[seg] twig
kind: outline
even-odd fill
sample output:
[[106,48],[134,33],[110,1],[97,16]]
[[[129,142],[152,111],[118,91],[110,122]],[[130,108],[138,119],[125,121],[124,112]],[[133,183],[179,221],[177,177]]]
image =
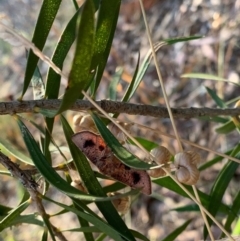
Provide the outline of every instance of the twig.
[[[46,212],[42,203],[41,195],[38,191],[37,189],[39,185],[38,185],[28,172],[25,171],[20,169],[18,165],[14,163],[6,156],[1,152],[0,153],[0,163],[11,173],[13,177],[15,177],[20,180],[20,181],[30,194],[31,198],[34,202],[35,203],[39,214],[44,218],[48,217],[48,215]],[[55,236],[56,236],[62,241],[68,241],[65,237],[55,226],[51,224],[52,229]]]
[[15,177],[20,180],[20,181],[25,188],[30,192],[37,192],[38,185],[33,178],[29,174],[19,168],[17,164],[13,163],[10,159],[1,152],[0,153],[0,163],[11,173],[13,177]]
[[[107,100],[96,101],[96,103],[104,110],[109,113],[123,113],[131,115],[139,115],[156,117],[165,118],[170,118],[166,107],[160,106],[145,105],[128,103]],[[0,102],[0,115],[3,115],[19,113],[32,113],[37,112],[38,108],[53,110],[57,110],[61,104],[61,100],[32,100],[28,101],[22,101]],[[189,107],[191,108],[171,108],[172,112],[174,118],[181,119],[181,118],[186,119],[204,117],[229,116],[236,116],[240,115],[240,108],[226,108],[226,109],[208,108],[207,107],[199,108]],[[80,111],[97,110],[89,101],[83,100],[79,100],[69,109],[76,111]]]

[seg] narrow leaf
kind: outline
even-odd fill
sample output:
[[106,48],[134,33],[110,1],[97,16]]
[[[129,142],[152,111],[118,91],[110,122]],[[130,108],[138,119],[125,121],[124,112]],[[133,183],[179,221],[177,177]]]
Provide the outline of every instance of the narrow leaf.
[[98,69],[97,74],[95,82],[95,89],[93,93],[93,95],[95,94],[100,82],[102,78],[103,72],[105,68],[110,51],[115,31],[117,23],[121,1],[122,0],[102,0],[100,5],[99,6],[97,23],[96,32],[96,36],[94,48],[94,57],[93,55],[92,65],[91,65],[93,69],[97,69],[98,66]]
[[235,85],[239,87],[240,85],[234,82],[230,81],[227,79],[219,77],[215,75],[208,74],[198,73],[189,73],[181,75],[181,78],[187,78],[200,79],[211,80],[230,83]]
[[11,226],[16,225],[20,225],[24,223],[26,224],[30,224],[37,225],[43,227],[44,225],[43,221],[42,221],[38,219],[37,218],[36,214],[30,214],[26,215],[21,215],[17,217],[11,222]]
[[12,210],[12,208],[5,206],[1,204],[0,205],[0,216],[3,216],[8,215],[6,214]]
[[122,101],[124,102],[128,102],[130,99],[134,94],[136,90],[137,89],[133,87],[136,86],[136,83],[135,83],[137,79],[139,66],[140,56],[140,52],[138,55],[138,59],[137,63],[133,77],[133,78],[127,89],[126,93],[125,93],[123,98]]
[[33,163],[31,159],[27,156],[18,150],[17,149],[17,148],[13,146],[13,144],[4,139],[1,139],[0,137],[0,148],[3,153],[7,155],[9,155],[9,154],[15,157],[22,162],[30,165],[33,165]]
[[128,166],[132,168],[139,169],[144,169],[142,170],[150,169],[148,168],[155,166],[142,161],[125,149],[114,136],[108,129],[98,116],[96,114],[92,113],[92,117],[101,135],[118,159]]
[[[221,200],[228,186],[230,181],[231,181],[234,174],[239,165],[239,163],[229,161],[224,167],[221,171],[218,176],[215,180],[215,182],[211,190],[209,204],[207,210],[215,217],[218,211],[220,206],[215,204],[217,203]],[[232,155],[234,155],[240,151],[240,145],[238,145],[233,151]],[[204,238],[208,237],[207,236],[207,230],[205,226],[204,228]],[[208,222],[210,227],[213,221],[208,218]],[[236,154],[236,158],[240,159],[240,154]]]
[[16,218],[28,207],[30,203],[30,199],[20,205],[16,208],[11,211],[5,218],[0,221],[0,232],[2,231],[6,228],[10,227],[12,222]]
[[187,205],[180,207],[171,209],[171,210],[179,212],[190,212],[194,211],[195,212],[199,212],[200,210],[198,205],[196,204],[190,204],[192,205]]
[[34,98],[32,99],[36,100],[43,99],[45,95],[45,86],[40,72],[38,66],[37,66],[35,70],[32,78],[31,81],[33,89],[33,96]]
[[[73,132],[68,123],[63,116],[61,116],[62,126],[63,124],[64,133],[70,149],[73,158],[79,173],[84,183],[88,190],[90,194],[106,197],[106,195],[99,183],[96,179],[95,176],[92,175],[92,171],[90,166],[86,158],[80,151],[73,143],[71,139]],[[113,206],[111,202],[97,202],[96,204],[104,216],[105,218],[112,227],[117,228],[115,229],[122,233],[120,234],[125,234],[129,239],[130,240],[134,240],[134,238],[119,215],[116,210]]]
[[234,228],[232,233],[233,235],[237,235],[236,239],[238,236],[239,238],[240,230],[240,219],[238,219],[236,224]]
[[[148,151],[150,151],[154,148],[158,147],[159,145],[156,143],[148,140],[141,137],[135,137],[136,140]],[[135,145],[135,143],[133,143],[130,139],[129,142],[133,145]]]
[[[232,213],[229,214],[225,223],[224,228],[229,232],[231,232],[231,226],[233,222],[233,221],[239,218],[239,214],[238,216],[240,209],[240,192],[239,190],[235,198],[234,199],[231,209]],[[223,236],[224,236],[223,232],[222,235]]]
[[149,239],[139,232],[134,230],[131,230],[131,232],[134,236],[135,237],[138,239],[145,241],[151,241]]
[[[68,52],[74,41],[76,37],[76,27],[77,21],[81,7],[73,16],[63,31],[61,36],[58,42],[52,58],[53,63],[55,63],[61,70],[63,65],[63,64]],[[54,99],[58,98],[61,79],[61,76],[56,73],[52,68],[49,68],[48,75],[47,73],[46,90],[46,98],[50,99]],[[45,131],[44,148],[44,154],[49,162],[51,162],[51,156],[49,150],[49,146],[51,139],[51,135],[53,128],[54,118],[46,118],[46,125],[47,127]],[[46,114],[45,116],[49,117],[53,117],[56,113],[56,111],[52,112],[47,112],[49,111],[45,110]]]
[[[221,156],[218,156],[214,158],[213,159],[206,162],[201,165],[198,169],[201,171],[206,169],[219,162],[225,158]],[[223,154],[227,155],[230,155],[232,153],[233,149],[230,150]]]
[[[69,51],[69,50],[73,43],[76,37],[76,28],[77,20],[79,16],[80,8],[73,16],[63,31],[54,51],[52,59],[53,63],[54,63],[61,69],[62,69],[64,61]],[[56,73],[55,71],[50,68],[47,75],[46,88],[46,98],[50,99],[54,99],[58,98],[61,76]]]
[[120,69],[117,69],[110,83],[109,88],[109,99],[114,101],[117,100],[117,86],[120,80],[121,76],[123,72],[123,68],[118,68]]
[[218,96],[216,92],[209,88],[205,86],[206,89],[208,93],[219,107],[222,108],[227,108],[227,106],[223,100]]
[[163,239],[161,240],[164,241],[172,241],[176,240],[177,236],[181,234],[187,227],[192,220],[189,220],[187,221],[182,225],[173,231],[173,232]]
[[165,42],[170,45],[180,42],[185,42],[198,39],[203,38],[203,36],[190,36],[186,37],[179,37],[171,39],[167,39],[163,40]]
[[53,241],[56,241],[55,236],[54,234],[52,225],[49,220],[49,216],[45,215],[46,216],[42,216],[43,222],[44,220],[45,225],[47,228]]
[[[80,211],[84,211],[84,209],[87,213],[89,211],[87,210],[82,208],[81,206],[77,205],[76,201],[77,202],[81,202],[82,205],[84,205],[83,202],[76,199],[72,198],[73,203],[73,207]],[[90,227],[89,223],[84,219],[81,217],[77,216],[78,221],[80,225],[80,227]],[[88,241],[94,241],[94,238],[92,233],[84,233],[84,238]],[[68,182],[68,183],[72,183],[72,179],[70,175],[68,174],[70,173],[65,173],[66,178]],[[54,215],[61,215],[59,214],[64,213],[68,211],[64,209],[61,211]],[[88,213],[91,214],[91,213],[92,212]]]
[[129,101],[132,97],[134,93],[135,93],[143,78],[151,62],[152,57],[152,53],[150,51],[145,57],[142,63],[139,68],[137,67],[134,74],[134,79],[132,81],[130,87],[129,85],[129,90],[127,90],[128,94],[127,92],[126,97],[124,95],[125,100],[127,100]]
[[[84,193],[73,187],[61,177],[47,161],[40,149],[38,145],[27,128],[22,121],[21,121],[19,117],[17,120],[25,143],[35,165],[38,170],[46,180],[58,189],[68,195],[72,197],[90,201],[102,201],[111,200],[114,198],[108,197],[99,197],[87,195]],[[129,195],[127,194],[122,194],[125,195]]]
[[63,99],[62,103],[58,111],[60,113],[66,110],[82,95],[81,91],[91,84],[89,82],[91,79],[91,64],[94,45],[94,17],[95,9],[92,0],[87,0],[84,5],[78,30],[77,43],[74,57],[69,77],[68,87],[66,89]]
[[[184,197],[190,198],[189,197],[180,187],[179,187],[177,183],[173,181],[170,177],[164,177],[166,178],[161,178],[153,180],[151,181],[154,183],[162,187],[164,187]],[[210,196],[208,194],[201,192],[203,191],[198,190],[199,196],[202,204],[206,207],[209,203]],[[229,214],[231,212],[230,208],[226,205],[222,203],[220,204],[219,205],[220,211],[225,214]],[[192,188],[189,186],[185,185],[185,186],[192,195],[194,195]],[[155,195],[154,193],[153,195]]]
[[86,227],[82,226],[79,228],[70,229],[66,230],[62,230],[61,232],[85,232],[83,233],[88,232],[92,232],[90,233],[95,232],[102,232],[99,230],[100,229],[94,226],[92,226]]
[[232,120],[229,120],[229,121],[219,127],[216,128],[215,131],[220,134],[227,134],[235,130],[236,128],[236,127]]
[[[32,41],[38,49],[42,50],[45,44],[48,35],[59,8],[60,4],[61,4],[61,0],[44,0],[40,11],[36,25],[33,36]],[[26,70],[25,75],[24,84],[21,97],[20,98],[21,100],[24,95],[28,87],[38,63],[39,57],[38,57],[30,50],[27,62]]]
[[[44,199],[54,203],[63,208],[74,213],[79,216],[83,218],[97,227],[103,232],[113,238],[113,240],[117,240],[122,241],[122,239],[117,231],[115,230],[110,225],[106,223],[102,220],[101,219],[86,213],[82,212],[71,207],[58,202],[52,200],[44,196]],[[127,240],[131,240],[133,239],[128,239],[127,237]]]
[[45,227],[43,234],[42,233],[42,237],[41,241],[47,241],[48,239],[48,231]]

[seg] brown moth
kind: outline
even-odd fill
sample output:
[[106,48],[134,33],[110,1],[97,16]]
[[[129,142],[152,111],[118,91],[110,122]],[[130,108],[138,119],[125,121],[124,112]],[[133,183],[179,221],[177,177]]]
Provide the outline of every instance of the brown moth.
[[113,154],[101,136],[89,131],[84,131],[77,133],[72,136],[72,140],[75,144],[86,156],[94,165],[96,165],[100,172],[104,174],[133,188],[140,188],[142,193],[149,195],[151,194],[151,183],[150,178],[146,171],[134,169],[127,166],[117,159]]

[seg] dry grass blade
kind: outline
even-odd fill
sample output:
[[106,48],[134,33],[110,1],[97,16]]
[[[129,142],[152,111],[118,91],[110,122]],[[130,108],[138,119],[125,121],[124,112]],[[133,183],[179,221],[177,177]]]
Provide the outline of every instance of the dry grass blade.
[[[151,47],[155,66],[157,71],[157,73],[164,98],[168,111],[173,129],[177,140],[180,151],[181,153],[183,150],[183,146],[182,148],[181,140],[178,134],[178,133],[172,113],[165,88],[161,74],[160,69],[158,65],[156,54],[154,49],[153,42],[151,36],[150,31],[146,17],[146,15],[142,0],[139,0],[140,5],[147,33],[149,42]],[[203,206],[200,201],[196,188],[193,184],[193,188],[196,199],[191,196],[192,199],[198,204],[205,223],[209,233],[212,241],[214,240],[214,238],[209,225],[205,216],[204,211],[209,217],[213,218],[213,220],[218,226],[229,238],[233,240],[230,234],[223,228],[221,224],[217,222],[217,221]],[[174,181],[177,181],[178,185],[181,187],[183,186],[174,178]],[[170,175],[171,179],[172,178],[174,176]],[[164,169],[163,167],[163,170],[167,173]]]
[[60,76],[66,80],[67,80],[67,78],[62,72],[50,59],[50,58],[45,55],[31,42],[19,34],[12,28],[4,23],[3,19],[0,19],[0,38],[7,41],[11,43],[21,44],[23,46],[28,49],[28,48],[32,50],[34,53],[36,55],[44,62],[48,64],[57,74],[62,75]]

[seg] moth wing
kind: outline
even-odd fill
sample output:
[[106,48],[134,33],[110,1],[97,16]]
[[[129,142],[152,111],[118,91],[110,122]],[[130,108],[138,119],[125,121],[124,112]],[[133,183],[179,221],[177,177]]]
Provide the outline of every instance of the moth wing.
[[77,147],[87,156],[87,158],[95,164],[96,160],[97,159],[98,159],[105,155],[107,148],[106,144],[102,138],[101,136],[89,131],[83,131],[78,133],[77,133],[72,136],[72,140]]
[[87,157],[91,162],[95,164],[102,173],[133,188],[140,188],[142,193],[149,195],[151,194],[151,183],[149,175],[146,171],[133,169],[125,165],[118,160],[115,156],[111,155],[111,151],[109,149],[101,136],[89,131],[84,131],[77,133],[72,136],[72,140],[75,144]]
[[139,170],[131,168],[127,166],[118,160],[115,156],[111,156],[111,158],[107,158],[103,160],[97,162],[97,166],[102,173],[113,178],[114,179],[127,185],[131,187],[132,188],[137,188],[141,189],[141,192],[145,194],[150,195],[151,193],[151,181],[149,176],[147,172],[143,170]]

